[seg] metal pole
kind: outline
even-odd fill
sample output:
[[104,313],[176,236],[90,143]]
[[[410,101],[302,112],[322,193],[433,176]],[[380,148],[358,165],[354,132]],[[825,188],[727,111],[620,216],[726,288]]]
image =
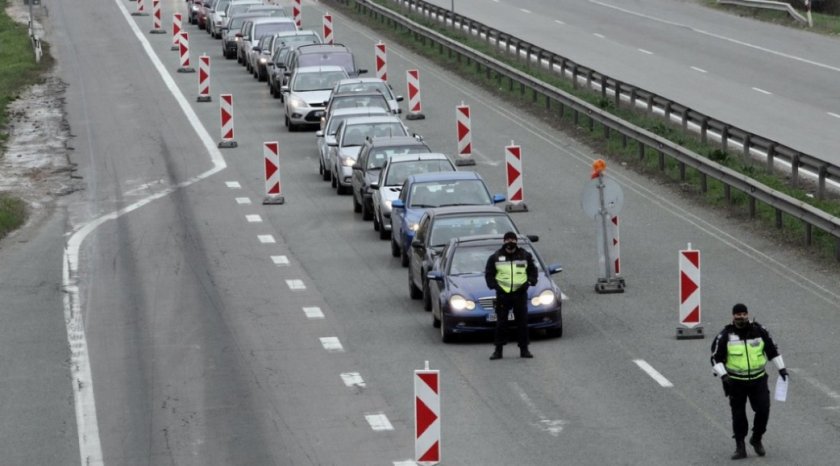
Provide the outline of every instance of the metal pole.
[[603,181],[603,174],[599,174],[598,179],[599,181],[598,185],[601,221],[602,222],[603,246],[605,262],[605,279],[610,280],[612,276],[611,260],[609,251],[608,230],[607,218],[609,214],[605,208],[604,189],[605,185]]

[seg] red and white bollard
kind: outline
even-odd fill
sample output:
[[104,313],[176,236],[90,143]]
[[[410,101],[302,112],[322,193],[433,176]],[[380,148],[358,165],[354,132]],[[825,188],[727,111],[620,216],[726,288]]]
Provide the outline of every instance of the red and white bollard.
[[325,44],[334,44],[333,24],[332,15],[328,13],[323,15],[323,38]]
[[430,465],[438,464],[441,460],[441,453],[440,382],[440,370],[429,370],[429,364],[426,360],[425,370],[414,370],[415,411],[415,461],[419,464]]
[[420,93],[420,78],[419,71],[415,69],[406,71],[408,94],[408,104],[409,110],[406,116],[406,120],[418,120],[425,119],[425,116],[422,112]]
[[610,215],[610,240],[609,244],[610,248],[610,256],[613,260],[613,272],[615,276],[619,276],[621,272],[620,261],[620,242],[619,219],[618,215]]
[[298,29],[302,29],[302,15],[301,0],[294,0],[292,9],[293,15],[293,19]]
[[462,104],[456,107],[456,121],[458,144],[458,153],[456,159],[455,164],[459,166],[475,165],[475,161],[472,157],[471,128],[471,115],[470,106]]
[[180,38],[180,34],[182,27],[182,13],[173,13],[172,32],[172,41],[171,50],[175,51],[179,50]]
[[387,54],[386,45],[380,41],[379,43],[375,44],[375,57],[376,73],[376,77],[383,80],[383,81],[387,81]]
[[180,35],[179,47],[180,49],[180,66],[177,71],[180,73],[190,73],[195,72],[195,69],[190,66],[189,49],[189,35],[187,31],[182,31]]
[[238,145],[234,138],[233,98],[232,94],[220,94],[220,101],[221,133],[221,140],[218,144],[218,148],[234,148]]
[[145,5],[144,0],[137,0],[136,3],[136,11],[130,14],[133,16],[146,16],[147,14],[145,11]]
[[279,143],[275,141],[271,142],[264,142],[264,147],[265,185],[266,195],[262,204],[284,204],[284,197],[282,196],[279,151]]
[[523,184],[522,155],[520,146],[516,145],[512,140],[510,145],[505,147],[506,176],[507,186],[507,195],[508,203],[505,210],[509,212],[514,212],[529,211],[525,203],[524,203]]
[[679,325],[676,330],[676,339],[689,339],[704,338],[703,327],[701,323],[701,283],[700,250],[692,250],[690,242],[685,250],[679,250]]
[[167,32],[162,28],[161,9],[160,0],[152,0],[152,9],[153,27],[150,31],[151,34],[164,34]]
[[212,99],[210,93],[210,78],[211,62],[210,57],[204,54],[199,57],[198,89],[198,95],[196,100],[199,102],[210,102]]

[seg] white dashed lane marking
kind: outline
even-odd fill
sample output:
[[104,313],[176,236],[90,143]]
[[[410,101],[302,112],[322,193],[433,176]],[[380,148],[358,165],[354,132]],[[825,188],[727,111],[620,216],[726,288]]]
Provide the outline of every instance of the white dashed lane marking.
[[671,382],[644,360],[638,359],[633,361],[652,378],[663,387],[668,388],[674,386]]
[[691,69],[697,71],[701,73],[707,73],[707,71],[703,69],[693,66],[692,65]]
[[603,39],[606,37],[602,34],[598,33],[593,33],[594,36],[599,38]]
[[831,112],[827,112],[828,115],[833,117],[836,118],[840,119],[840,114],[835,113]]
[[760,93],[762,93],[766,95],[772,95],[772,93],[768,91],[756,87],[752,87],[752,89]]
[[347,387],[351,387],[356,386],[361,387],[365,387],[366,385],[363,379],[359,373],[355,372],[344,373],[340,374],[341,377],[344,383]]
[[246,215],[246,220],[250,223],[261,223],[262,219],[260,215]]
[[277,243],[272,235],[258,235],[258,238],[261,243],[266,244],[268,244]]
[[523,12],[523,13],[530,14],[531,12],[530,10],[526,9],[521,9],[519,10]]
[[323,319],[324,315],[322,311],[319,307],[303,307],[302,309],[308,319]]
[[280,266],[286,266],[290,263],[288,258],[284,255],[277,255],[275,256],[271,256],[272,261],[275,265]]
[[251,204],[251,200],[249,198],[245,197],[238,197],[234,200],[236,200],[237,204],[242,205],[249,205]]
[[395,430],[385,414],[380,413],[371,414],[365,415],[366,420],[374,431],[388,431]]
[[643,49],[639,48],[638,51],[640,51],[642,53],[650,55],[653,55],[653,52]]
[[228,181],[224,183],[228,188],[233,189],[240,189],[241,187],[240,183],[235,181]]
[[286,280],[286,283],[290,290],[302,290],[306,289],[306,287],[303,281],[298,279],[292,279],[290,280]]
[[561,25],[565,25],[566,23],[560,20],[555,20],[554,22]]
[[337,337],[321,337],[320,341],[325,350],[329,352],[344,352],[344,349]]

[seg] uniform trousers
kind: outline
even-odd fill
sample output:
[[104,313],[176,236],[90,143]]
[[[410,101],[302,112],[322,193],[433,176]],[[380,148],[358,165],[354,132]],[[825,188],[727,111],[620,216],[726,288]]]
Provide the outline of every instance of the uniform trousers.
[[496,292],[495,310],[497,319],[495,333],[495,345],[500,346],[505,345],[508,340],[508,327],[509,323],[508,318],[509,311],[512,309],[516,321],[518,337],[518,346],[521,348],[527,348],[529,344],[529,337],[527,317],[527,285],[511,293],[507,293],[500,291]]
[[732,416],[733,433],[736,440],[742,440],[747,436],[749,426],[746,411],[746,403],[748,399],[755,414],[753,424],[753,435],[759,438],[766,432],[770,409],[770,398],[768,386],[768,378],[766,374],[762,377],[752,381],[744,381],[732,380],[727,386]]

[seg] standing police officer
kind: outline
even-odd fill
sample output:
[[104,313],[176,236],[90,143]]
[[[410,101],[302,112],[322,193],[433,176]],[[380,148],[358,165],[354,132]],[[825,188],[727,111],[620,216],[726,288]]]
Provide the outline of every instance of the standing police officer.
[[485,269],[485,278],[487,286],[496,291],[495,309],[496,317],[495,342],[495,350],[489,359],[494,360],[502,358],[502,348],[507,343],[508,317],[509,310],[512,309],[517,324],[518,334],[518,343],[520,350],[520,358],[534,358],[528,349],[529,341],[527,314],[528,287],[536,285],[538,278],[538,272],[531,254],[517,245],[517,234],[509,230],[503,237],[504,245],[488,258]]
[[748,431],[748,422],[746,412],[746,403],[748,399],[755,414],[753,425],[753,432],[749,442],[759,456],[765,456],[765,451],[761,439],[766,430],[770,407],[770,398],[765,367],[766,362],[770,360],[774,363],[783,379],[787,382],[788,374],[784,362],[768,332],[763,326],[755,322],[750,322],[747,307],[739,303],[732,308],[733,322],[722,330],[715,339],[711,348],[712,353],[711,362],[716,376],[720,376],[723,383],[724,392],[729,398],[736,449],[731,459],[736,460],[747,457],[744,439]]

